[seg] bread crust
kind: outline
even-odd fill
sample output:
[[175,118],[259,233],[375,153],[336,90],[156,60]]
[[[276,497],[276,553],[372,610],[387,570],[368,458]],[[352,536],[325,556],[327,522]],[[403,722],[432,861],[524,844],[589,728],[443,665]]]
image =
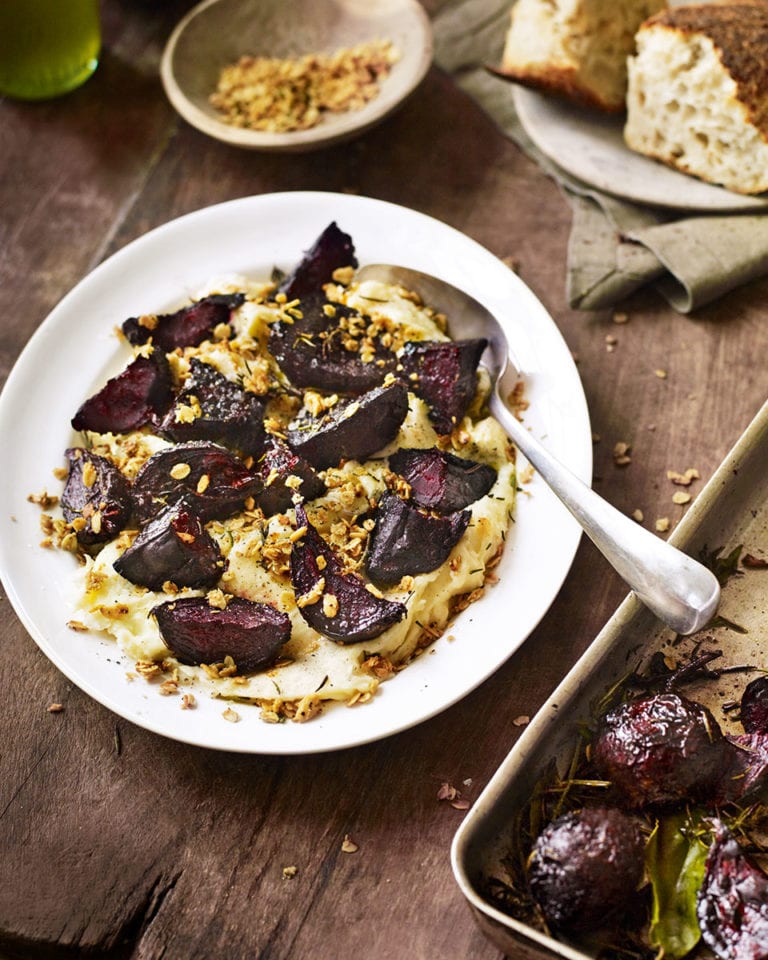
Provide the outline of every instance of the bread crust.
[[648,29],[656,24],[675,31],[685,38],[697,33],[708,37],[715,47],[725,68],[736,83],[739,99],[747,110],[750,120],[768,143],[768,3],[758,2],[748,3],[723,3],[699,4],[667,9],[648,19],[640,29]]

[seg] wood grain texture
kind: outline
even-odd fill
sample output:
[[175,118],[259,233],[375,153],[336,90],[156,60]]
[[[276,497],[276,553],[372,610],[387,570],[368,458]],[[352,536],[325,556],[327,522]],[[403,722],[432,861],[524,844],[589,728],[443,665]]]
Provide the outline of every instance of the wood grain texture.
[[[514,719],[533,714],[622,599],[626,589],[590,544],[582,543],[570,575],[555,602],[525,645],[482,687],[430,722],[376,744],[322,756],[271,758],[216,753],[161,739],[114,716],[73,687],[40,653],[3,599],[0,712],[0,956],[10,958],[116,958],[120,960],[205,960],[209,957],[318,960],[426,958],[498,960],[498,951],[480,935],[451,875],[448,847],[464,812],[437,798],[442,783],[453,783],[471,803],[521,733]],[[156,71],[162,42],[187,5],[105,1],[106,54],[95,78],[70,97],[39,106],[0,101],[0,282],[3,376],[48,310],[97,262],[154,226],[199,207],[248,194],[297,189],[352,191],[404,204],[442,219],[514,263],[554,317],[578,360],[596,434],[595,487],[626,512],[642,509],[647,527],[666,515],[674,526],[685,508],[674,505],[667,470],[699,469],[696,493],[764,401],[768,329],[767,284],[753,284],[691,318],[679,317],[649,293],[626,304],[628,323],[616,324],[610,314],[575,313],[564,302],[565,253],[571,214],[560,193],[443,74],[434,68],[415,96],[394,116],[357,142],[311,155],[257,155],[209,141],[175,117],[162,94]],[[619,440],[631,445],[631,463],[617,468],[612,449]],[[358,845],[355,853],[341,849],[347,834]]]

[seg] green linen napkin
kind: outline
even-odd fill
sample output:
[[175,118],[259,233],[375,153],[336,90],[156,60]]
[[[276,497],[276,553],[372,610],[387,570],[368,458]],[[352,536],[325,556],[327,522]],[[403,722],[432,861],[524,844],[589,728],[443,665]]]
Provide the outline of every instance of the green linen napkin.
[[504,133],[560,185],[574,212],[569,243],[566,288],[569,304],[577,309],[592,310],[610,308],[644,285],[652,284],[678,312],[688,313],[748,281],[768,274],[768,213],[706,215],[667,211],[630,203],[606,194],[567,174],[538,150],[527,135],[516,114],[510,84],[486,70],[500,62],[509,20],[510,0],[448,0],[434,17],[435,61],[488,112]]

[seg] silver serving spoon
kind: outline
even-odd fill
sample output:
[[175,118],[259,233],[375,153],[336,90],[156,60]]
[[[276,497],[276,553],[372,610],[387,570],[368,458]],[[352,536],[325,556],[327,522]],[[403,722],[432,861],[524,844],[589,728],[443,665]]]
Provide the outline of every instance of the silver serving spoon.
[[489,401],[489,409],[519,449],[576,519],[592,541],[643,603],[663,622],[679,634],[687,635],[703,628],[714,615],[719,601],[720,587],[715,575],[704,566],[642,527],[599,496],[547,451],[515,417],[505,402],[519,378],[518,371],[511,364],[506,336],[496,318],[474,298],[448,283],[428,274],[395,265],[372,264],[360,268],[355,275],[359,281],[372,280],[401,285],[418,293],[425,302],[448,316],[452,335],[458,339],[485,337],[489,343],[482,360],[492,378],[493,388]]

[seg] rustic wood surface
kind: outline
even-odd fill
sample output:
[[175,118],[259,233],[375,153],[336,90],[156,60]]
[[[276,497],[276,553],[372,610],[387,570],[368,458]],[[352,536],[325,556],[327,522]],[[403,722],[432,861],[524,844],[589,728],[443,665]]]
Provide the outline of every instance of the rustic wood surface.
[[[465,812],[437,798],[442,783],[454,783],[471,803],[522,732],[514,719],[533,714],[598,631],[627,591],[589,543],[582,543],[569,576],[554,604],[524,646],[488,681],[457,705],[417,728],[372,745],[316,757],[270,758],[212,752],[163,739],[116,717],[75,688],[38,650],[3,598],[0,721],[0,954],[4,958],[294,958],[425,958],[499,960],[498,950],[481,936],[450,872],[449,844]],[[97,74],[75,94],[42,105],[0,101],[0,364],[3,380],[28,338],[58,300],[103,258],[163,221],[218,201],[286,189],[349,191],[393,201],[439,217],[518,265],[519,273],[550,310],[578,361],[595,431],[595,488],[624,511],[642,510],[649,527],[657,517],[680,518],[665,471],[696,467],[705,482],[765,400],[768,347],[767,283],[752,284],[688,319],[677,315],[651,293],[640,294],[624,306],[630,321],[617,327],[610,313],[572,312],[564,300],[564,269],[571,213],[557,188],[436,68],[401,111],[357,142],[311,155],[258,155],[207,140],[177,117],[163,95],[157,70],[162,43],[190,3],[105,0],[105,52]],[[632,464],[617,469],[611,451],[619,440],[632,444]],[[347,833],[360,847],[354,854],[340,849]],[[3,437],[5,458],[13,457],[13,437]],[[299,867],[292,881],[282,878],[286,864]]]

